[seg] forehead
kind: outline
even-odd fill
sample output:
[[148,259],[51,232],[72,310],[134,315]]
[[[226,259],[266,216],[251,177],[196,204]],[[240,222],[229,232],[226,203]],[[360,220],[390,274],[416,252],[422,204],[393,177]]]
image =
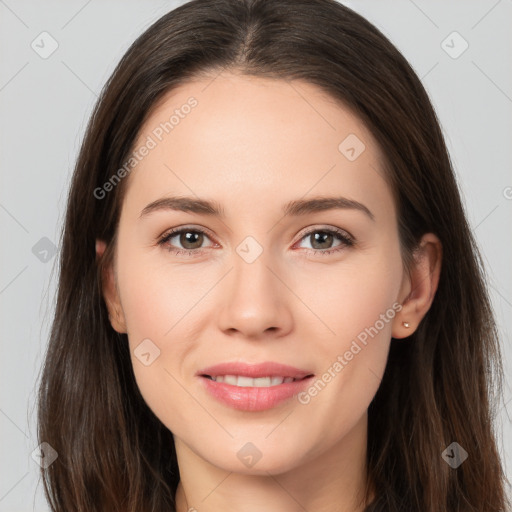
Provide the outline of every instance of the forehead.
[[234,206],[253,201],[253,206],[261,209],[265,204],[261,202],[261,197],[293,199],[310,193],[316,195],[331,194],[332,189],[356,199],[364,197],[376,201],[391,200],[391,193],[384,179],[382,153],[370,131],[349,109],[316,86],[302,81],[288,81],[223,73],[187,82],[168,92],[155,106],[139,132],[134,149],[149,147],[128,178],[127,201],[148,202],[168,193],[212,197],[231,202]]

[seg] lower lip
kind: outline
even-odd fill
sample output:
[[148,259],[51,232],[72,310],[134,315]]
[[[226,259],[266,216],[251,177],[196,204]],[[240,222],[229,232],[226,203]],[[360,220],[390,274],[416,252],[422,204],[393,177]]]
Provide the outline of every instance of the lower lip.
[[301,392],[304,388],[308,386],[313,376],[296,381],[268,387],[241,387],[223,383],[219,383],[211,379],[200,376],[206,389],[212,396],[224,404],[230,407],[238,410],[256,412],[270,409],[291,398]]

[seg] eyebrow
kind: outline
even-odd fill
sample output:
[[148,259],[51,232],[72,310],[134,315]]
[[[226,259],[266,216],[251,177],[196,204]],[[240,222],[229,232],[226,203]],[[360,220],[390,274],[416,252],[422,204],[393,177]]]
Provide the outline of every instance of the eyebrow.
[[[315,198],[294,200],[284,205],[283,210],[284,216],[301,216],[313,213],[336,209],[351,209],[363,212],[366,215],[374,222],[375,218],[373,214],[363,203],[343,197],[313,197]],[[222,206],[217,202],[198,198],[181,196],[182,197],[166,197],[155,200],[146,206],[141,212],[139,219],[154,212],[164,210],[171,210],[189,212],[199,214],[225,218],[225,212]]]

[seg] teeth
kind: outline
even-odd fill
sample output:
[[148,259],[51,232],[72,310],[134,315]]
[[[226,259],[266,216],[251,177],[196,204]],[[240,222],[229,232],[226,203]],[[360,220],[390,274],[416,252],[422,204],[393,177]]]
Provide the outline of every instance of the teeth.
[[213,380],[219,383],[224,383],[241,387],[269,387],[291,382],[296,379],[289,377],[284,378],[276,376],[272,377],[268,376],[269,377],[252,378],[244,376],[225,375],[223,376],[212,377]]

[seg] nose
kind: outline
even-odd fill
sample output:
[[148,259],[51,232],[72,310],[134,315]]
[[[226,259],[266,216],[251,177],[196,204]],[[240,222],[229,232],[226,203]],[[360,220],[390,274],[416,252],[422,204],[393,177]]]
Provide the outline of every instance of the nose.
[[247,260],[235,253],[233,259],[233,268],[226,277],[219,293],[222,294],[221,305],[218,317],[218,324],[220,329],[227,334],[239,333],[240,336],[253,339],[284,336],[293,328],[293,317],[291,309],[294,295],[286,286],[286,277],[282,268],[268,256],[268,252],[264,250],[254,261]]

